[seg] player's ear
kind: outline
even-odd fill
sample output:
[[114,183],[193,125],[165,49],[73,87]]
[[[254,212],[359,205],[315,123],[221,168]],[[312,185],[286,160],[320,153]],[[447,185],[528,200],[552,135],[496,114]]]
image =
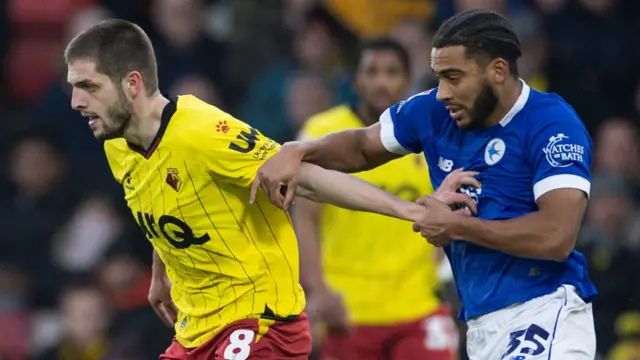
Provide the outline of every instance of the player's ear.
[[487,69],[489,78],[491,82],[500,84],[505,82],[509,75],[509,67],[508,63],[505,59],[501,58],[494,58],[489,64]]
[[144,91],[144,87],[141,74],[137,71],[132,71],[125,77],[124,82],[125,90],[128,90],[128,92],[132,98],[136,97]]

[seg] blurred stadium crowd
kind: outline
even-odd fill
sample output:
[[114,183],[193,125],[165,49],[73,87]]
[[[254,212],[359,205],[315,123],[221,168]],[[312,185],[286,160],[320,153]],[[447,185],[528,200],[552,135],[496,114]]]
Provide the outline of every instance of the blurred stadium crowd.
[[66,70],[61,56],[65,43],[77,32],[104,18],[119,17],[137,22],[152,36],[159,65],[160,88],[168,94],[193,94],[237,116],[279,142],[291,140],[307,118],[334,105],[356,100],[351,84],[354,54],[359,39],[387,33],[405,45],[412,57],[412,94],[435,85],[429,65],[430,37],[439,23],[454,12],[476,7],[493,8],[509,15],[521,39],[524,55],[519,66],[522,75],[535,89],[557,92],[575,107],[590,131],[596,144],[592,196],[578,245],[588,259],[589,271],[600,293],[594,307],[599,353],[604,360],[640,359],[640,156],[638,127],[640,111],[640,2],[631,0],[229,0],[0,0],[0,54],[3,59],[0,135],[0,354],[2,359],[119,360],[154,360],[168,345],[173,331],[164,327],[147,304],[151,248],[130,217],[103,155],[101,145],[95,141],[84,120],[70,109],[69,87],[65,83]]

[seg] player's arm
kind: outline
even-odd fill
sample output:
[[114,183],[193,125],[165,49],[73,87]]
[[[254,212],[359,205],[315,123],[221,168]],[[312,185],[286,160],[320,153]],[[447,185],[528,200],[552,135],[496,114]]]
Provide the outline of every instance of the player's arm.
[[[299,197],[296,201],[295,205],[292,209],[292,216],[299,244],[300,252],[300,272],[301,282],[304,288],[312,293],[325,292],[328,288],[325,283],[320,259],[320,219],[324,204]],[[312,126],[313,122],[308,122],[301,131],[299,138],[304,138],[308,136],[316,137]],[[301,188],[296,192],[309,190]]]
[[321,246],[319,226],[323,205],[303,198],[298,198],[292,210],[293,219],[298,240],[300,256],[300,274],[301,282],[308,296],[307,303],[312,320],[321,322],[332,331],[348,331],[350,327],[349,317],[341,295],[331,290],[325,280],[321,260]]
[[292,209],[292,215],[300,248],[300,270],[301,282],[305,288],[312,290],[319,288],[326,288],[320,260],[320,241],[319,236],[320,218],[322,211],[324,205],[307,199],[302,198],[296,200],[296,204]]
[[302,161],[314,164],[324,168],[351,173],[372,169],[401,156],[402,155],[388,151],[382,143],[381,132],[382,127],[380,122],[365,128],[351,129],[333,133],[315,139],[286,143],[280,151],[291,152]]
[[365,181],[350,175],[331,170],[327,170],[313,164],[303,163],[301,168],[300,185],[297,189],[297,195],[316,202],[328,203],[345,209],[376,213],[401,219],[414,221],[418,219],[425,209],[419,205],[399,198]]
[[[277,156],[280,145],[274,141],[264,136],[257,130],[238,120],[229,117],[225,119],[228,127],[225,132],[217,131],[202,131],[204,139],[200,139],[192,142],[201,150],[193,152],[202,157],[201,161],[216,178],[243,187],[249,187],[256,177],[259,168],[270,158]],[[349,209],[376,212],[405,219],[412,219],[411,211],[422,211],[420,206],[400,199],[374,186],[352,176],[334,171],[326,170],[318,166],[303,162],[301,166],[301,187],[297,189],[297,195],[305,197],[318,202],[326,202]]]
[[[301,168],[300,185],[297,190],[297,194],[313,201],[327,203],[350,210],[375,213],[411,221],[416,221],[424,215],[424,208],[418,204],[401,199],[365,181],[351,175],[331,170],[327,170],[313,164],[303,163]],[[448,205],[459,204],[463,203],[470,207],[475,214],[476,208],[473,202],[467,195],[454,192],[462,185],[480,186],[479,182],[473,177],[474,173],[470,172],[457,171],[450,174],[433,196]]]
[[[236,119],[226,115],[225,119],[227,128],[223,131],[201,129],[193,133],[189,145],[194,147],[192,152],[199,157],[198,163],[205,166],[214,178],[242,187],[249,187],[257,178],[258,169],[269,158],[275,156],[280,146],[274,141],[263,136],[259,131]],[[370,184],[352,176],[335,171],[327,170],[315,165],[303,163],[299,172],[301,186],[297,194],[318,202],[324,202],[352,210],[372,212],[407,220],[416,220],[418,215],[424,212],[423,208],[413,203],[405,201]],[[469,198],[461,194],[452,194],[460,184],[478,183],[469,173],[461,173],[455,178],[460,182],[456,187],[454,183],[441,191],[446,198],[441,198],[448,203],[459,202],[466,202],[473,206]],[[252,191],[258,188],[252,186]]]
[[[421,143],[414,125],[415,118],[410,110],[410,101],[392,106],[381,115],[379,122],[366,128],[347,130],[334,133],[312,140],[294,142],[285,144],[279,152],[262,166],[259,171],[255,188],[260,185],[272,203],[286,210],[291,203],[299,181],[301,162],[312,163],[324,168],[344,172],[357,172],[374,168],[394,159],[412,152],[417,153],[422,152]],[[424,118],[428,118],[429,109],[422,108],[420,104],[413,104],[413,114],[420,111]],[[285,195],[280,194],[283,186],[287,187]]]
[[424,122],[428,118],[429,109],[421,96],[416,96],[414,100],[410,99],[393,105],[382,113],[377,123],[365,128],[347,130],[326,135],[316,139],[289,143],[284,147],[292,147],[302,161],[314,164],[327,169],[351,173],[372,169],[392,160],[410,153],[419,153],[423,150],[412,116],[418,107]]
[[155,276],[165,276],[166,274],[166,270],[165,265],[161,259],[156,251],[154,249],[153,253],[152,264],[152,275]]
[[539,127],[529,134],[526,143],[531,144],[528,156],[534,175],[533,191],[538,210],[530,214],[509,220],[491,221],[475,219],[459,219],[453,232],[460,238],[483,246],[521,257],[562,261],[567,258],[574,249],[578,233],[586,207],[590,189],[590,166],[592,155],[592,144],[588,134],[577,118],[569,118],[576,121],[557,122]]
[[[347,172],[356,172],[374,168],[396,158],[400,155],[389,152],[382,143],[381,136],[381,125],[378,123],[366,128],[346,130],[330,134],[316,139],[286,143],[276,155],[264,164],[259,171],[257,178],[258,182],[254,185],[253,194],[259,185],[263,190],[267,195],[272,203],[286,210],[291,205],[299,180],[301,163],[304,162],[316,164],[324,168]],[[283,186],[286,191],[282,193]]]
[[560,188],[547,192],[536,201],[540,210],[514,219],[493,221],[474,218],[459,219],[453,231],[455,239],[463,239],[481,246],[494,249],[505,253],[521,257],[528,258],[564,261],[574,249],[580,225],[586,208],[587,198],[583,190],[571,188]]
[[156,313],[165,324],[169,327],[173,327],[177,319],[178,310],[177,309],[171,298],[171,285],[167,278],[165,265],[155,250],[153,251],[152,272],[152,277],[148,297],[149,302]]

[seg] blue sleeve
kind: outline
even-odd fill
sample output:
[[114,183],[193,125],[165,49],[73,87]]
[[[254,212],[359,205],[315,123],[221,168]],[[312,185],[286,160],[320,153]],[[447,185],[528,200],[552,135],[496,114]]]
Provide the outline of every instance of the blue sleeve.
[[530,133],[526,145],[529,152],[529,160],[533,167],[534,174],[533,183],[533,191],[536,202],[541,195],[553,190],[563,188],[572,188],[582,190],[589,197],[591,184],[590,168],[592,159],[593,145],[590,136],[579,118],[567,105],[552,109],[550,113],[529,120],[535,124]]
[[381,140],[386,149],[390,152],[401,155],[405,155],[409,153],[418,153],[423,152],[422,139],[430,133],[431,104],[434,100],[430,94],[432,90],[417,94],[390,107],[380,116],[381,132]]

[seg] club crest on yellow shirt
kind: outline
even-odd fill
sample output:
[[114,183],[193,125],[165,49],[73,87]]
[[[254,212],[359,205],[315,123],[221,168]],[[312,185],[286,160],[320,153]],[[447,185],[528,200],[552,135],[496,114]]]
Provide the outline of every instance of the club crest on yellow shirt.
[[182,184],[182,182],[179,176],[178,175],[178,170],[175,168],[168,168],[167,171],[167,175],[166,180],[167,184],[171,186],[175,191],[179,191]]

